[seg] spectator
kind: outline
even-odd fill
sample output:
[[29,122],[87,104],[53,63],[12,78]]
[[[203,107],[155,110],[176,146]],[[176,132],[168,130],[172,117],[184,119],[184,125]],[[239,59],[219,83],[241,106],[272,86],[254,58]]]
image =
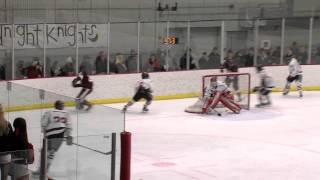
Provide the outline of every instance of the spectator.
[[65,76],[71,76],[75,75],[74,66],[73,61],[71,56],[68,56],[66,60],[66,64],[62,67],[62,74]]
[[20,60],[16,63],[15,74],[15,78],[17,79],[21,79],[26,77],[26,68],[24,66],[24,61]]
[[62,76],[63,74],[61,67],[58,65],[58,61],[54,61],[50,68],[50,75],[51,77]]
[[116,55],[116,59],[115,62],[117,73],[125,73],[127,72],[127,68],[125,64],[124,56],[123,55],[119,53],[119,54]]
[[251,46],[251,48],[249,48],[244,58],[245,60],[245,64],[244,62],[245,67],[252,67],[254,64],[254,50]]
[[100,51],[99,54],[99,55],[96,59],[95,63],[96,69],[96,74],[105,74],[107,73],[108,61],[106,53],[104,51]]
[[292,43],[292,44],[290,48],[292,52],[292,54],[296,56],[299,52],[299,47],[297,42],[295,41],[293,42]]
[[[186,51],[180,59],[180,67],[182,70],[186,70],[187,68],[187,53]],[[189,50],[189,68],[191,69],[195,69],[196,67],[195,63],[193,59],[193,57],[191,53],[192,51],[190,47]]]
[[209,60],[209,66],[210,70],[212,68],[219,68],[220,64],[220,54],[218,52],[218,48],[216,47],[214,47],[208,56]]
[[14,128],[14,131],[12,141],[13,143],[12,148],[14,152],[13,153],[13,159],[17,159],[11,163],[10,171],[10,175],[15,178],[13,179],[16,180],[29,180],[28,161],[28,146],[29,142],[28,139],[26,123],[25,119],[19,117],[15,119],[13,124]]
[[233,65],[235,64],[234,60],[234,56],[232,50],[228,50],[227,55],[224,59],[224,61],[221,66],[221,69],[227,69],[225,70],[230,71],[232,66]]
[[12,148],[11,145],[12,142],[11,137],[13,133],[11,124],[5,119],[4,115],[4,111],[2,106],[0,103],[0,145],[1,143],[0,150],[0,162],[1,176],[1,180],[7,180],[10,166],[11,159],[11,155],[8,153],[7,152],[11,151]]
[[281,51],[281,47],[279,46],[277,46],[275,50],[272,52],[271,57],[272,64],[276,65],[274,64],[280,64]]
[[83,61],[81,63],[79,68],[79,72],[84,71],[88,73],[88,74],[92,74],[92,66],[90,62],[89,63],[90,57],[88,55],[84,55],[83,57]]
[[164,71],[163,67],[161,66],[160,61],[155,55],[151,55],[149,59],[149,64],[151,65],[152,69],[152,71],[157,71],[155,72],[160,71]]
[[137,72],[137,62],[138,64],[137,57],[137,52],[133,49],[131,49],[130,52],[130,54],[126,60],[126,62],[125,63],[129,73],[132,73]]
[[299,62],[299,64],[303,65],[307,64],[308,54],[306,51],[306,49],[303,45],[302,47],[301,45],[299,53],[297,55],[297,59]]
[[41,66],[38,58],[36,56],[33,61],[31,66],[27,67],[26,71],[27,73],[27,78],[31,79],[34,78],[39,78],[43,77],[43,70],[42,66]]
[[199,60],[199,68],[202,69],[208,69],[210,68],[210,64],[209,59],[206,52],[203,52],[202,55]]

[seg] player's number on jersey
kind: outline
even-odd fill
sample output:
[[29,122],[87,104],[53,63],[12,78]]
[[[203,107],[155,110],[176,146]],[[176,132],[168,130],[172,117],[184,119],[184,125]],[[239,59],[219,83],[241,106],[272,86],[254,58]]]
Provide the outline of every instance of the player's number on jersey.
[[62,117],[57,116],[53,117],[53,118],[55,122],[66,123],[67,122],[67,118],[66,117]]

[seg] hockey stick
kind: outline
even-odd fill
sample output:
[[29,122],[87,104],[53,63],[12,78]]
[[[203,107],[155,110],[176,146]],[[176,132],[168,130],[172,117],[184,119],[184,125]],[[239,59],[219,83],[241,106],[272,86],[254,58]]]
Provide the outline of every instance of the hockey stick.
[[111,151],[109,152],[103,152],[89,147],[76,143],[71,143],[74,145],[81,147],[85,149],[91,150],[98,153],[105,155],[109,155],[113,153]]
[[215,109],[211,109],[219,116],[223,115],[222,114],[216,110]]

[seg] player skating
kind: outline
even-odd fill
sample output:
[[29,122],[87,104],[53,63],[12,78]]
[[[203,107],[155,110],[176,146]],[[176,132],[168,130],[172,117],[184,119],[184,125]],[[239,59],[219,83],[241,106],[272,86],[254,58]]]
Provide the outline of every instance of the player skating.
[[78,75],[72,82],[72,86],[76,88],[80,87],[82,88],[76,98],[76,108],[79,110],[83,109],[85,105],[86,106],[87,106],[86,110],[90,110],[92,108],[92,104],[88,101],[86,99],[87,96],[92,92],[93,88],[93,83],[90,79],[88,75],[84,70],[83,72]]
[[300,65],[297,59],[291,56],[289,64],[289,76],[287,78],[287,82],[283,91],[283,95],[287,95],[288,94],[290,90],[290,86],[293,81],[295,81],[297,89],[299,93],[299,97],[301,97],[303,96],[302,89],[302,70]]
[[[41,120],[41,128],[43,135],[43,136],[47,138],[47,158],[46,156],[47,162],[46,167],[47,167],[46,171],[48,172],[56,153],[59,149],[63,143],[64,139],[66,139],[67,145],[72,145],[72,141],[71,130],[72,132],[71,120],[68,112],[64,110],[64,104],[63,102],[59,100],[55,102],[53,110],[46,111],[43,116]],[[34,171],[34,175],[40,175],[40,166],[39,168],[35,173]],[[45,164],[40,162],[40,165],[44,166]],[[42,149],[41,153],[44,153],[44,149]],[[43,157],[43,154],[40,156]]]
[[136,83],[135,88],[135,93],[133,97],[123,108],[123,112],[125,112],[129,106],[133,105],[133,104],[141,99],[145,99],[146,101],[143,107],[143,111],[146,112],[148,111],[148,107],[151,103],[153,98],[152,92],[153,92],[152,86],[152,82],[149,77],[149,74],[145,72],[144,72],[140,75],[142,76],[142,80],[140,80]]
[[259,75],[260,79],[260,84],[253,89],[253,92],[258,92],[258,99],[259,103],[255,106],[257,107],[261,107],[271,105],[270,93],[274,85],[273,79],[269,76],[262,66],[257,66],[256,70]]
[[217,77],[213,77],[210,79],[210,83],[209,87],[206,87],[204,95],[204,101],[202,109],[202,113],[206,113],[210,112],[210,109],[214,109],[220,101],[226,108],[227,108],[234,112],[235,113],[239,114],[241,109],[240,105],[235,102],[234,103],[234,98],[227,86],[226,84],[220,81],[217,81]]

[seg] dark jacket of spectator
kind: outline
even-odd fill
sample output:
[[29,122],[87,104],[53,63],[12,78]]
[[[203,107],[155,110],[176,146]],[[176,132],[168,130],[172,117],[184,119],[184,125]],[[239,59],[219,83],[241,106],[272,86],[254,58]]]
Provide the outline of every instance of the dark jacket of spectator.
[[6,74],[5,70],[6,70],[4,65],[0,65],[0,80],[6,80]]
[[28,151],[27,153],[28,145],[28,139],[27,132],[26,123],[25,119],[21,118],[16,118],[14,121],[13,125],[14,129],[12,140],[12,148],[14,152],[15,150],[14,157],[15,158],[19,158],[19,160],[15,161],[15,163],[22,164],[26,164],[26,162]]
[[28,67],[27,68],[26,70],[27,74],[27,78],[31,78],[29,79],[36,78],[41,78],[43,75],[43,71],[42,67],[39,62],[40,61],[33,61],[32,65]]
[[208,57],[206,52],[203,52],[202,55],[199,60],[199,68],[202,69],[208,69],[212,68],[210,63],[210,59]]
[[126,60],[125,64],[127,68],[129,73],[137,72],[137,62],[138,64],[137,58],[137,54],[135,50],[131,50],[130,53],[130,54]]
[[101,51],[99,54],[99,55],[96,59],[95,63],[96,69],[96,74],[103,74],[107,73],[108,62],[107,57],[105,53],[106,52]]
[[[186,70],[187,68],[187,53],[184,53],[182,57],[180,59],[180,67],[182,70]],[[191,54],[189,56],[189,61],[190,59],[189,64],[189,68],[191,69],[195,69],[196,67],[195,63],[193,62],[193,58]]]

